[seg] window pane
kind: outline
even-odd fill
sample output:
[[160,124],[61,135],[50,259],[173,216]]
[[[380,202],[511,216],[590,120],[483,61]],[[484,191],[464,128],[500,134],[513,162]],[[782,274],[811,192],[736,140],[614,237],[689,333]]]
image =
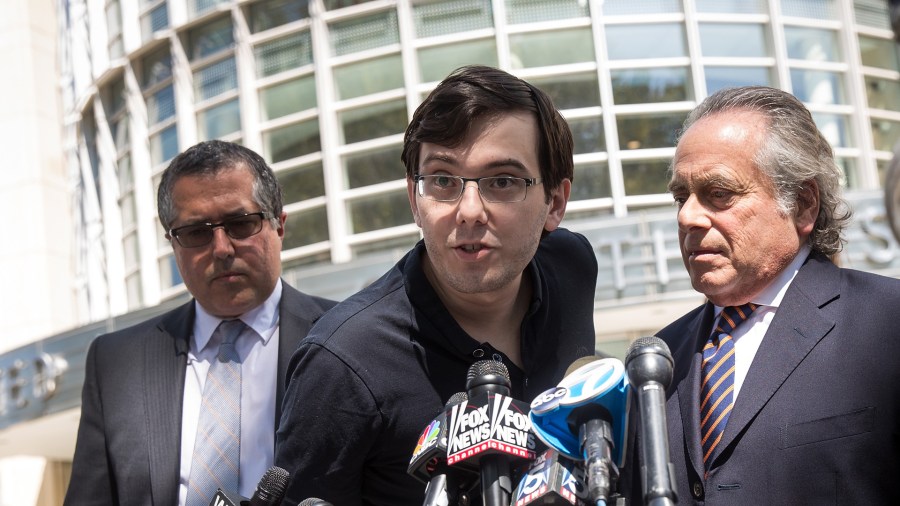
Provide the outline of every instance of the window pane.
[[192,17],[195,17],[214,8],[218,5],[228,2],[230,0],[189,0],[189,10]]
[[883,119],[871,119],[874,149],[878,150],[887,151],[893,151],[894,147],[900,139],[900,122]]
[[622,167],[624,183],[626,195],[641,195],[664,194],[668,192],[668,161],[661,161],[657,160],[649,161],[622,160]]
[[368,197],[347,202],[351,233],[360,233],[413,223],[408,197],[405,189],[386,194]]
[[587,2],[579,0],[544,0],[540,1],[530,0],[506,0],[507,19],[510,24],[517,24],[583,17],[590,16]]
[[723,13],[746,14],[764,14],[768,13],[766,0],[695,0],[697,11],[705,13]]
[[160,274],[161,288],[165,289],[180,285],[183,281],[177,268],[173,254],[169,254],[158,261]]
[[604,162],[594,164],[582,165],[575,165],[574,179],[571,190],[570,200],[575,201],[611,197],[611,186],[609,176],[608,165]]
[[856,159],[846,158],[835,158],[835,163],[841,170],[843,174],[843,184],[846,189],[857,189],[861,188],[862,181],[858,168],[858,164]]
[[320,150],[320,141],[318,120],[311,120],[271,130],[267,132],[263,132],[262,136],[264,147],[264,156],[273,163],[316,152]]
[[308,31],[304,31],[261,44],[255,47],[254,51],[256,58],[257,76],[265,77],[313,63],[311,38]]
[[334,68],[334,75],[338,99],[348,99],[403,87],[403,72],[400,55],[397,54],[363,61]]
[[333,10],[364,3],[370,0],[323,0],[323,4],[328,11]]
[[671,147],[675,145],[675,137],[688,113],[682,112],[672,113],[654,114],[635,116],[618,116],[617,121],[619,136],[620,149],[625,150]]
[[436,1],[424,3],[413,3],[413,13],[417,37],[423,38],[449,34],[454,34],[479,29],[493,27],[492,9],[490,0],[451,0],[447,1]]
[[678,13],[682,12],[681,3],[679,0],[606,0],[601,3],[602,7],[602,11],[604,15],[625,15],[638,14],[661,13]]
[[129,116],[125,115],[113,123],[110,124],[110,130],[117,152],[121,152],[129,147]]
[[275,119],[290,114],[317,107],[315,80],[313,74],[274,85],[260,90],[261,114],[263,120]]
[[771,52],[768,46],[763,25],[757,24],[709,23],[702,23],[699,28],[701,41],[701,51],[704,56],[721,57],[760,57],[769,56]]
[[865,77],[868,106],[872,108],[896,111],[900,111],[900,82],[896,81],[867,76]]
[[852,140],[850,136],[850,131],[848,123],[848,117],[843,115],[824,113],[812,113],[812,116],[817,126],[823,135],[830,144],[835,147],[852,147]]
[[308,6],[309,0],[265,0],[249,5],[248,22],[252,33],[256,33],[301,19],[309,18]]
[[150,137],[150,150],[151,162],[153,166],[157,166],[168,161],[178,154],[178,139],[176,126],[173,125]]
[[197,101],[205,100],[219,95],[237,88],[237,78],[234,58],[228,58],[208,66],[199,70],[194,73],[195,96]]
[[276,174],[283,188],[285,204],[300,202],[308,199],[325,196],[323,169],[321,163],[303,166],[280,171]]
[[108,40],[112,40],[121,35],[122,31],[121,22],[121,12],[119,0],[112,0],[106,7],[105,11],[106,15]]
[[137,309],[143,306],[142,299],[142,294],[140,272],[137,272],[126,277],[125,283],[126,281],[127,302],[129,310]]
[[119,185],[118,192],[123,193],[130,191],[133,186],[133,174],[130,157],[127,155],[119,159],[116,165],[117,180]]
[[338,56],[350,54],[391,44],[399,43],[399,32],[396,11],[391,10],[360,18],[337,22],[329,26],[333,53]]
[[842,60],[836,32],[832,30],[800,27],[785,27],[785,35],[788,57],[792,59],[815,61],[825,61],[836,62]]
[[285,250],[295,248],[328,240],[328,224],[327,215],[325,207],[320,207],[299,212],[288,214],[285,224],[285,234],[282,248]]
[[578,28],[580,29],[551,31],[512,35],[509,38],[512,68],[521,68],[536,67],[595,61],[593,39],[590,28]]
[[771,69],[767,68],[753,67],[705,67],[707,93],[711,94],[725,87],[755,85],[771,86]]
[[[134,192],[128,192],[121,197],[120,201],[121,223],[123,231],[127,231],[134,226],[136,214]],[[134,267],[134,264],[127,264],[126,267]],[[134,233],[130,236],[134,239]],[[132,262],[135,258],[131,258]],[[126,247],[126,253],[128,252]]]
[[890,15],[888,9],[888,4],[890,0],[886,1],[882,0],[872,0],[864,1],[856,0],[854,4],[855,19],[858,24],[887,30],[891,30],[890,21]]
[[405,101],[393,101],[354,109],[339,113],[339,121],[342,127],[343,143],[348,144],[365,140],[377,138],[404,132],[407,125],[407,115]]
[[568,109],[597,106],[599,105],[599,86],[596,74],[580,74],[531,79],[530,83],[547,93],[551,98],[558,109]]
[[833,0],[780,0],[783,14],[787,16],[793,16],[817,19],[838,19],[838,9]]
[[843,83],[843,75],[835,72],[791,69],[791,78],[793,94],[803,102],[818,104],[847,104]]
[[124,79],[120,78],[115,80],[107,87],[103,96],[103,103],[107,118],[110,118],[117,115],[125,106],[125,90]]
[[866,66],[876,67],[891,70],[900,70],[900,57],[898,54],[897,44],[893,41],[889,39],[880,39],[859,35],[859,42],[862,64]]
[[611,78],[613,90],[613,96],[615,104],[628,104],[681,101],[693,98],[693,91],[689,84],[689,70],[683,66],[673,68],[662,68],[611,70]]
[[649,24],[647,25],[612,25],[606,27],[606,39],[608,47],[609,58],[613,60],[628,59],[640,59],[687,56],[686,41],[683,24]]
[[146,42],[150,40],[156,32],[160,31],[168,27],[169,22],[168,17],[167,4],[163,3],[141,17],[142,42]]
[[175,114],[175,104],[174,87],[170,85],[163,88],[147,98],[148,120],[150,125],[156,124],[174,116]]
[[396,145],[380,150],[349,155],[344,158],[344,167],[348,188],[356,188],[399,179],[405,177],[405,168],[400,161],[401,147]]
[[232,100],[222,104],[212,107],[198,114],[198,132],[199,140],[209,140],[219,138],[238,131],[241,129],[239,104],[237,100]]
[[567,120],[573,135],[574,145],[574,154],[602,152],[606,151],[605,141],[602,118],[598,117],[592,117],[588,118],[572,119]]
[[495,38],[456,43],[448,46],[438,46],[419,49],[419,60],[421,79],[426,82],[442,80],[453,70],[467,64],[480,64],[497,67],[498,61]]
[[232,47],[234,43],[234,37],[230,17],[226,16],[191,30],[188,34],[188,49],[191,61],[193,61]]
[[141,84],[142,90],[162,82],[172,77],[172,65],[170,52],[167,46],[163,47],[151,53],[141,59],[141,65],[142,71]]

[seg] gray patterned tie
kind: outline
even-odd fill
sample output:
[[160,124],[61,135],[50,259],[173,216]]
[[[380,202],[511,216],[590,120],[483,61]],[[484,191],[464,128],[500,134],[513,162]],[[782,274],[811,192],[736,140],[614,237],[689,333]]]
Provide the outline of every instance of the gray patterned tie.
[[214,333],[222,336],[217,359],[211,364],[205,383],[192,460],[187,502],[187,506],[208,506],[219,487],[224,491],[237,492],[240,462],[241,363],[234,343],[245,327],[241,320],[226,320],[221,322]]

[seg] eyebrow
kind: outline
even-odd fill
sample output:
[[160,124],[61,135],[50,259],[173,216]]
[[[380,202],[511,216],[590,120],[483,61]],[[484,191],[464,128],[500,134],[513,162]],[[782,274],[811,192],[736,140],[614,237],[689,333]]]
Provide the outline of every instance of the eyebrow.
[[[530,174],[526,166],[519,160],[512,158],[505,158],[491,161],[482,168],[486,169],[513,168],[522,173],[528,175]],[[421,163],[423,167],[432,162],[441,162],[453,166],[459,166],[458,160],[454,157],[441,153],[432,153],[424,157]]]

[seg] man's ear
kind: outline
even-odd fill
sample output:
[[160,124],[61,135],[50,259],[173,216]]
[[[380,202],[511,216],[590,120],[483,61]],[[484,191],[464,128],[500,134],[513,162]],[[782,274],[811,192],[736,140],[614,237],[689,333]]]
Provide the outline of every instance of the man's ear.
[[408,197],[412,214],[415,222],[417,226],[421,227],[420,219],[418,210],[416,188],[415,189],[416,182],[411,178],[407,176],[407,185]]
[[551,192],[550,209],[544,227],[545,232],[552,232],[558,227],[564,217],[567,203],[571,192],[571,180],[567,179],[563,179],[558,187]]
[[798,193],[796,199],[795,224],[799,236],[804,240],[808,238],[815,226],[819,213],[820,205],[819,190],[817,182],[813,179],[804,183]]

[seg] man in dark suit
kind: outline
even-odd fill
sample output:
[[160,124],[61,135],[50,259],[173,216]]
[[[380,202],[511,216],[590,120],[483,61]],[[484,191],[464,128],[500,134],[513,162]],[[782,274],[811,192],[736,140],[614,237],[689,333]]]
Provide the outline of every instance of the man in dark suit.
[[[214,444],[208,433],[201,431],[205,401],[212,398],[210,414],[224,411],[224,396],[208,397],[203,392],[215,383],[212,370],[226,337],[216,337],[220,322],[231,320],[243,322],[232,347],[238,355],[239,441],[235,455],[236,485],[221,488],[249,497],[266,469],[273,464],[274,435],[284,391],[286,367],[291,354],[316,319],[332,306],[334,302],[297,292],[281,280],[280,254],[285,222],[280,185],[271,169],[257,153],[234,143],[212,141],[200,143],[177,156],[163,174],[158,193],[158,213],[172,246],[179,271],[194,300],[172,311],[130,328],[98,337],[90,346],[87,359],[81,418],[66,505],[208,505],[217,488],[197,485],[202,459],[198,452]],[[207,479],[218,480],[220,471],[209,469]]]
[[801,102],[786,92],[762,86],[721,90],[706,99],[688,117],[677,146],[669,188],[677,205],[680,248],[694,288],[709,300],[657,334],[672,348],[675,366],[667,402],[667,425],[679,504],[729,505],[900,504],[900,490],[895,483],[900,473],[900,343],[894,311],[900,308],[900,280],[837,267],[829,258],[842,248],[842,229],[850,216],[840,194],[841,171],[835,164],[831,148]]

